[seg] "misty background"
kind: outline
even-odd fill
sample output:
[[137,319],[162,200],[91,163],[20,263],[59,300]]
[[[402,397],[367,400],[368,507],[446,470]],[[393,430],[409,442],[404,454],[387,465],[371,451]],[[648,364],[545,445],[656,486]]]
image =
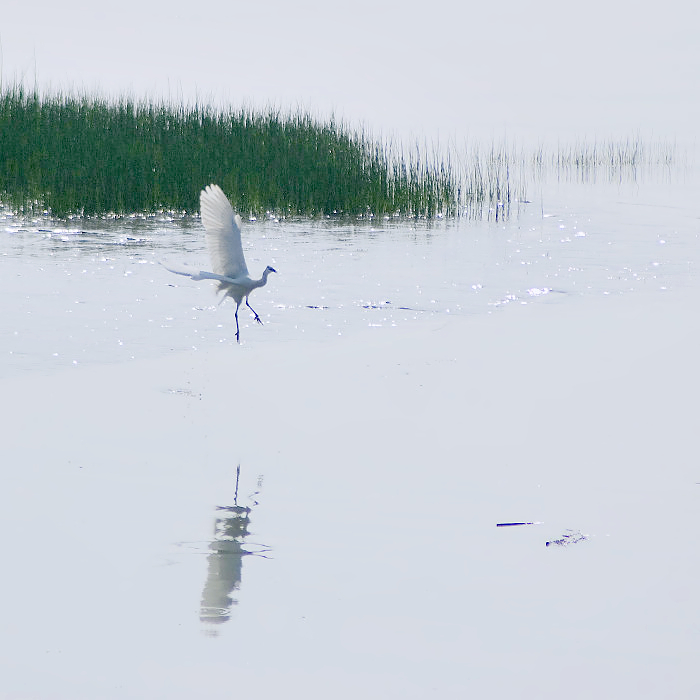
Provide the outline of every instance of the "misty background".
[[181,0],[165,3],[127,0],[111,7],[80,0],[26,4],[20,0],[5,0],[0,17],[3,85],[19,82],[49,90],[190,102],[308,110],[323,120],[331,115],[382,138],[419,139],[460,144],[466,139],[505,139],[528,143],[638,136],[693,144],[700,117],[700,61],[694,3],[682,0],[656,4],[593,1],[584,5],[543,0],[531,2],[474,3],[361,0],[352,3],[321,0],[192,3]]

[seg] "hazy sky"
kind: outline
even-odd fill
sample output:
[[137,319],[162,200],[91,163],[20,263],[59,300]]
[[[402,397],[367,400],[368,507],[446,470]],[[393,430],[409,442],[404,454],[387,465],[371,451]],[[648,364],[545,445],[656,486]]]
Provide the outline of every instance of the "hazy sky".
[[155,2],[124,0],[111,6],[84,0],[46,1],[3,0],[0,16],[3,79],[5,84],[21,77],[27,84],[110,93],[239,104],[301,106],[323,117],[332,112],[354,124],[362,123],[376,134],[463,140],[463,136],[532,139],[651,134],[664,138],[691,139],[700,121],[700,51],[696,3],[686,0],[649,3],[592,0],[583,4],[550,0],[488,2],[356,0],[340,3],[329,0],[227,0]]

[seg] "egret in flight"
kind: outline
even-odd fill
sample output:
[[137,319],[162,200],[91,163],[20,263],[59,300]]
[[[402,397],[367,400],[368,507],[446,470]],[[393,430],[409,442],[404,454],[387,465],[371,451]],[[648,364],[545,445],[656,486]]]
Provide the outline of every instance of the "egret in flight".
[[272,267],[267,265],[260,279],[251,279],[246,265],[241,242],[241,217],[234,212],[230,203],[219,185],[211,184],[200,192],[200,204],[201,218],[206,231],[206,239],[214,272],[201,271],[195,272],[173,269],[164,265],[170,272],[187,276],[196,281],[207,279],[218,280],[218,292],[224,292],[224,298],[229,295],[236,303],[236,339],[240,344],[240,334],[238,318],[238,311],[244,297],[248,307],[253,313],[256,321],[262,325],[260,317],[250,305],[248,298],[252,290],[266,285],[269,273],[277,271]]

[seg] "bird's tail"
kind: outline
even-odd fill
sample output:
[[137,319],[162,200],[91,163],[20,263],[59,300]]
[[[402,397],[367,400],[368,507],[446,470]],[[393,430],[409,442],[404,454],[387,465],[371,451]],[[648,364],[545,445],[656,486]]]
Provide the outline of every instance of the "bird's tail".
[[218,305],[221,305],[226,298],[227,295],[226,292],[228,285],[223,282],[219,282],[216,292],[217,295],[222,294],[221,298],[218,302]]

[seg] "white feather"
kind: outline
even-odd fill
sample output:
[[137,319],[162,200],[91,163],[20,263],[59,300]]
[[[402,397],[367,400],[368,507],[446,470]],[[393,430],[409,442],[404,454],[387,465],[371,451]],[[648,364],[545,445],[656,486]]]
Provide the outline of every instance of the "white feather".
[[253,312],[256,322],[262,324],[262,320],[249,303],[249,296],[252,291],[266,284],[269,274],[277,271],[268,265],[259,279],[251,279],[246,265],[241,242],[241,217],[236,214],[221,188],[212,183],[200,192],[200,211],[214,272],[204,271],[190,271],[185,265],[179,269],[162,265],[171,272],[189,277],[193,280],[215,280],[219,282],[218,291],[235,300],[236,339],[240,343],[240,330],[238,316],[238,310],[244,298],[248,308]]
[[224,282],[230,284],[236,284],[237,280],[226,276],[206,271],[192,271],[187,269],[188,265],[184,265],[179,269],[173,268],[159,261],[160,264],[167,270],[173,273],[189,277],[194,281],[198,281],[206,279],[216,280],[220,282]]
[[227,197],[219,186],[213,184],[206,187],[200,194],[200,204],[201,218],[206,230],[206,240],[215,273],[231,279],[249,275],[243,252],[241,238],[241,217],[235,213]]

